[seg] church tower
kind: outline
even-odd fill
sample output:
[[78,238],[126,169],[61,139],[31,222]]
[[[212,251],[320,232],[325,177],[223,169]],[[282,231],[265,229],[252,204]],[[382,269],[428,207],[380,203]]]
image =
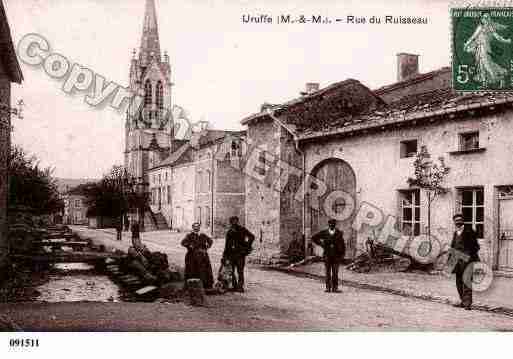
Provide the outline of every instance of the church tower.
[[168,54],[161,54],[155,0],[146,0],[142,35],[139,52],[134,49],[130,67],[129,82],[132,91],[141,95],[144,99],[139,107],[131,105],[127,112],[125,128],[125,166],[144,191],[148,191],[148,169],[153,167],[163,159],[169,156],[173,139],[173,126],[171,114],[172,103],[171,98],[171,69]]

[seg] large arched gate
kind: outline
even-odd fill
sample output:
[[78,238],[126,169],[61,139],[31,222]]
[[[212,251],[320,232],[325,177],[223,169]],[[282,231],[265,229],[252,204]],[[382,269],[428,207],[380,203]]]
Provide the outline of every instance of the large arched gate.
[[[314,181],[310,181],[310,189],[307,202],[311,232],[313,234],[323,229],[327,228],[327,224],[330,217],[326,210],[330,207],[326,200],[330,194],[336,191],[342,191],[351,196],[353,203],[347,203],[342,196],[335,196],[338,198],[331,203],[331,210],[339,214],[345,210],[349,210],[351,206],[356,207],[356,180],[354,172],[349,164],[342,160],[333,158],[322,161],[312,170],[311,175],[317,179]],[[342,221],[337,221],[337,227],[344,232],[344,237],[346,245],[346,258],[353,258],[356,252],[356,234],[352,227],[352,223],[355,213],[352,213],[348,218]],[[318,200],[318,205],[316,205],[313,194],[320,184],[315,182],[320,181],[326,186],[326,191]]]

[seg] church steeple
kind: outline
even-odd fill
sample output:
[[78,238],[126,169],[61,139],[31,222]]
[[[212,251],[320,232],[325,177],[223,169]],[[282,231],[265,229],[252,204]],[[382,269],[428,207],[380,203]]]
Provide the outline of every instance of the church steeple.
[[149,61],[153,55],[159,62],[161,57],[160,45],[158,27],[156,9],[155,0],[146,0],[144,20],[143,29],[139,54],[141,63],[145,66]]

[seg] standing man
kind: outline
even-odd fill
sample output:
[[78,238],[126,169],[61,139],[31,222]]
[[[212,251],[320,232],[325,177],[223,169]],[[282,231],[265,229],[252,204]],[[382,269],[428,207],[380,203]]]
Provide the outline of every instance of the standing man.
[[239,292],[244,292],[244,276],[245,258],[251,252],[253,243],[255,236],[248,230],[239,224],[239,217],[234,216],[229,219],[230,223],[230,227],[226,234],[226,240],[223,255],[223,260],[229,260],[233,269],[233,273],[232,280],[234,289]]
[[116,237],[118,241],[121,241],[122,239],[122,221],[121,217],[117,217],[116,222],[115,220]]
[[131,226],[131,235],[132,245],[134,248],[138,248],[142,247],[142,244],[140,236],[140,228],[139,223],[137,220],[133,220]]
[[214,280],[212,268],[210,260],[207,251],[212,246],[213,242],[212,239],[205,234],[200,232],[200,224],[196,222],[192,226],[192,232],[186,235],[186,237],[182,240],[181,245],[187,248],[187,252],[185,258],[185,272],[184,276],[186,281],[193,278],[201,280],[204,288],[210,290],[213,286]]
[[456,275],[456,285],[461,302],[461,303],[454,306],[464,308],[467,310],[471,310],[472,300],[472,274],[464,277],[465,270],[473,271],[473,267],[472,263],[479,261],[478,253],[480,249],[477,239],[477,234],[470,226],[464,226],[464,219],[462,214],[455,214],[453,219],[456,229],[453,235],[453,239],[451,245],[451,252],[449,261],[451,261],[455,251],[459,253],[455,257],[457,261],[453,270]]
[[345,255],[345,244],[343,236],[343,232],[336,228],[336,222],[333,218],[328,221],[328,229],[321,231],[313,236],[312,237],[312,242],[322,247],[326,273],[326,288],[325,292],[332,292],[339,293],[338,284],[338,274],[340,263],[343,259]]

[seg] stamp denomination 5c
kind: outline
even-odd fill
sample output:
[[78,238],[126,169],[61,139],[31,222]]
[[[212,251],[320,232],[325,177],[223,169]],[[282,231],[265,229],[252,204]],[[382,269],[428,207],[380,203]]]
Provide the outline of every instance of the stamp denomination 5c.
[[467,92],[478,91],[513,91],[513,46],[512,42],[513,34],[513,8],[451,8],[452,32],[452,76],[453,88],[457,91]]

